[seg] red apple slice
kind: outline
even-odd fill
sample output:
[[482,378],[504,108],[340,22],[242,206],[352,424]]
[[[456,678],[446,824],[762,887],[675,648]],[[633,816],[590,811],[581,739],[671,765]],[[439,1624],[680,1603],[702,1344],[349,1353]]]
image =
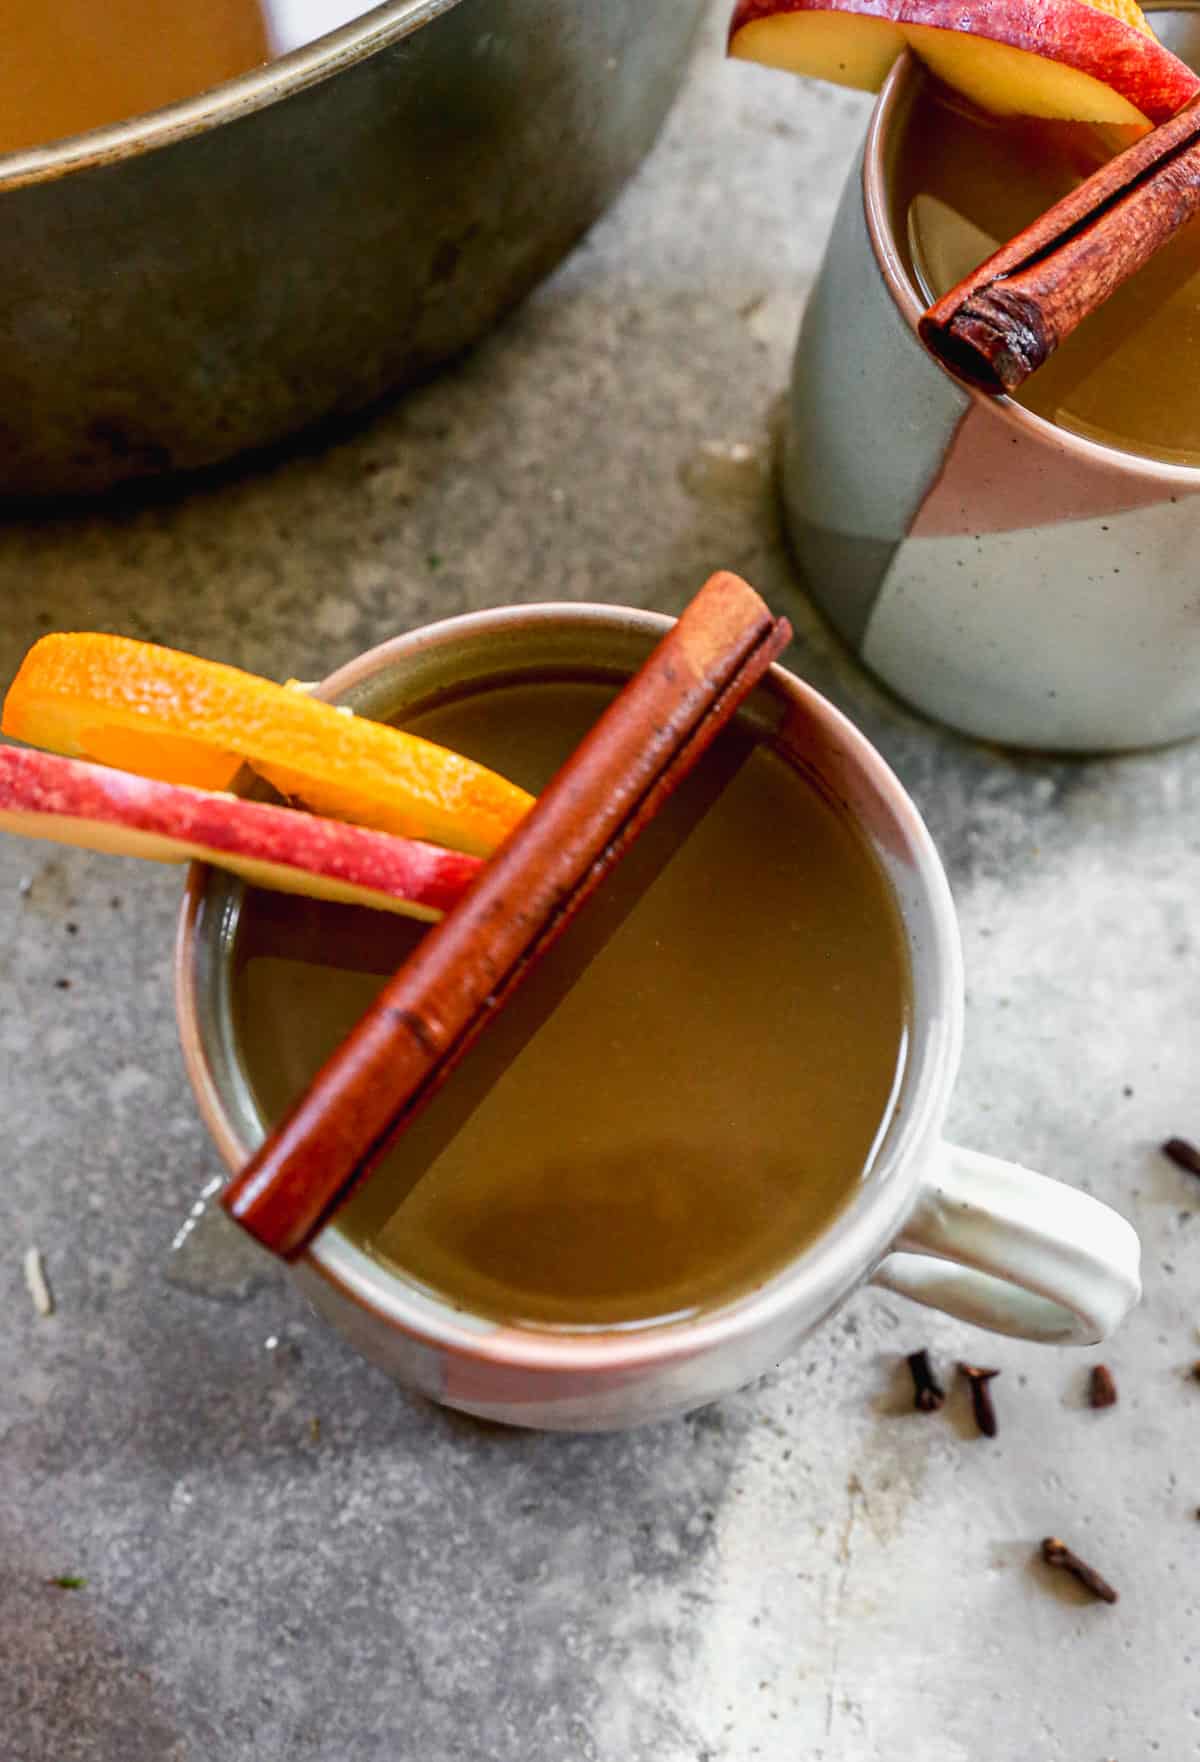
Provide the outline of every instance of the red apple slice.
[[30,837],[164,862],[206,861],[265,888],[397,912],[427,920],[436,919],[462,895],[483,865],[479,857],[271,804],[142,778],[115,769],[32,750],[0,746],[0,828]]
[[993,113],[1136,125],[1163,122],[1200,91],[1199,78],[1154,38],[1133,0],[739,0],[730,31],[730,54],[862,89],[876,90],[907,42],[944,81]]

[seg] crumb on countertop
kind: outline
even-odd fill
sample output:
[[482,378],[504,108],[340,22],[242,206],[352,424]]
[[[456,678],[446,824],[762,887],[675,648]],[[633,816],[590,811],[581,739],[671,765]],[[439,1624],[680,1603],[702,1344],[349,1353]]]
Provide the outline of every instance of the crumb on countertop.
[[54,1313],[55,1303],[46,1276],[43,1258],[40,1250],[34,1246],[26,1250],[24,1257],[24,1269],[25,1281],[36,1311],[40,1316],[47,1317]]

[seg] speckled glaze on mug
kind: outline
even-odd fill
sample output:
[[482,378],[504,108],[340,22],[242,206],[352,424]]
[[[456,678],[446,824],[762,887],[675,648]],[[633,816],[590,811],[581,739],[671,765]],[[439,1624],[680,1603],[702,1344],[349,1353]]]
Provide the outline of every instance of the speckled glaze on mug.
[[[795,360],[782,468],[788,532],[807,590],[866,666],[913,707],[968,734],[1011,745],[1084,752],[1167,744],[1200,731],[1200,469],[1149,460],[1066,432],[1013,402],[965,388],[929,356],[915,334],[923,305],[896,243],[888,194],[890,169],[923,74],[911,56],[903,57],[882,89],[860,160],[847,184],[821,271],[806,310]],[[1177,54],[1200,67],[1200,7],[1156,9],[1156,30]]]
[[[857,1186],[825,1231],[764,1284],[726,1303],[686,1318],[641,1327],[570,1331],[503,1323],[469,1312],[394,1272],[329,1223],[294,1271],[313,1304],[353,1344],[397,1379],[440,1403],[508,1424],[563,1430],[611,1430],[697,1407],[762,1375],[866,1279],[999,1332],[1055,1343],[1089,1344],[1111,1333],[1139,1297],[1139,1241],[1130,1226],[1106,1205],[1053,1179],[945,1143],[940,1133],[958,1067],[963,1015],[963,978],[957,923],[946,878],[928,831],[898,780],[864,736],[812,688],[775,665],[742,712],[773,746],[838,802],[869,841],[891,886],[904,928],[912,983],[908,1049],[892,1112]],[[558,675],[622,680],[635,671],[667,628],[667,619],[647,612],[598,604],[500,608],[448,620],[387,642],[344,667],[321,686],[320,695],[378,719],[400,718],[464,688]],[[214,870],[194,868],[180,921],[176,971],[177,1011],[188,1072],[203,1116],[230,1169],[240,1168],[268,1129],[252,1094],[234,1024],[230,972],[243,884]]]

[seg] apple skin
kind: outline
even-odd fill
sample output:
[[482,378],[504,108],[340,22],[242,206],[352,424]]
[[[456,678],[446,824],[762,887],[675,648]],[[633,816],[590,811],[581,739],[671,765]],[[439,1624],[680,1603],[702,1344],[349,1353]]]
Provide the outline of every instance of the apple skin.
[[107,767],[26,748],[0,746],[0,829],[87,848],[169,862],[207,861],[265,887],[394,911],[428,920],[436,919],[460,899],[484,864],[476,856],[272,804],[148,779]]
[[[879,51],[873,54],[857,51],[851,59],[865,70],[864,80],[843,77],[842,83],[876,85],[898,52],[895,33],[911,26],[969,36],[1040,57],[1109,87],[1138,114],[1153,123],[1164,122],[1200,91],[1198,76],[1152,36],[1086,0],[739,0],[730,28],[729,53],[755,60],[749,26],[793,14],[844,15],[851,34],[856,20],[881,26]],[[819,76],[838,79],[837,65],[831,57]],[[1117,115],[1090,120],[1130,120]]]

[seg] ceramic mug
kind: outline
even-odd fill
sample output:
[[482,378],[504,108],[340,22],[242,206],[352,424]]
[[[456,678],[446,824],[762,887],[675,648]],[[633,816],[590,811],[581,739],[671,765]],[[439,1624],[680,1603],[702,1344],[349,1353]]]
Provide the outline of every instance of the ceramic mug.
[[[897,244],[889,194],[891,168],[907,115],[925,75],[906,54],[884,84],[859,162],[847,183],[824,261],[804,315],[794,366],[781,471],[789,538],[808,592],[867,667],[916,709],[969,734],[1017,746],[1076,751],[1118,750],[1165,743],[1200,732],[1200,586],[1194,561],[1200,538],[1200,469],[1154,461],[1066,432],[1010,400],[967,388],[933,360],[916,337],[924,302]],[[1184,59],[1200,66],[1200,8],[1155,8],[1158,34]]]
[[[357,1347],[405,1384],[446,1405],[509,1424],[576,1430],[617,1428],[698,1406],[761,1375],[866,1279],[991,1329],[1035,1340],[1084,1344],[1106,1337],[1137,1301],[1139,1248],[1133,1229],[1107,1206],[1071,1188],[1008,1163],[946,1145],[940,1135],[959,1060],[964,982],[957,925],[946,878],[927,830],[900,783],[862,734],[811,688],[776,665],[743,712],[764,738],[843,803],[873,847],[895,893],[913,974],[910,1047],[894,1108],[870,1166],[834,1221],[768,1283],[692,1319],[606,1333],[552,1331],[475,1317],[382,1266],[329,1223],[295,1271],[314,1305]],[[622,680],[635,671],[669,624],[658,614],[597,605],[547,605],[500,609],[452,619],[389,641],[336,672],[319,694],[367,716],[391,720],[410,715],[453,690],[557,675]],[[231,1005],[231,955],[243,885],[199,866],[191,874],[181,918],[176,971],[178,1014],[187,1069],[204,1117],[231,1170],[241,1166],[266,1133],[240,1058]]]

